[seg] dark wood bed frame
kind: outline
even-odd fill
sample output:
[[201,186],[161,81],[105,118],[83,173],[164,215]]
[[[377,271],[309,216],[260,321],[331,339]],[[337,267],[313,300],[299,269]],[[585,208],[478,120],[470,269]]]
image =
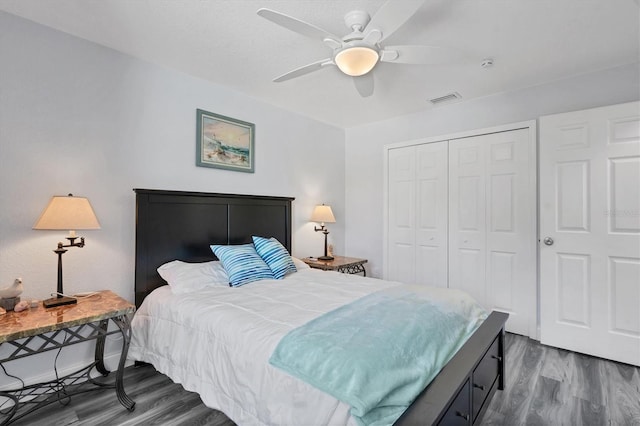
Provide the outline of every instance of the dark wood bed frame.
[[[157,267],[171,260],[202,262],[216,259],[208,246],[212,244],[240,244],[252,242],[251,235],[275,237],[291,252],[291,205],[294,198],[138,189],[134,189],[136,196],[136,237],[135,302],[138,307],[147,295],[156,288],[165,284],[156,271]],[[454,424],[471,425],[479,422],[496,389],[504,390],[504,325],[509,315],[494,311],[398,420],[395,425],[436,424]]]

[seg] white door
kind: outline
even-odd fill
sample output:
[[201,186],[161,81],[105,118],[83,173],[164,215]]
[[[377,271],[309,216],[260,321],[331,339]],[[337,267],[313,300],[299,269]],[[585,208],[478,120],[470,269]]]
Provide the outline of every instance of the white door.
[[486,150],[482,143],[486,136],[478,136],[469,138],[450,141],[449,150],[449,180],[450,190],[449,205],[450,209],[449,228],[449,286],[465,291],[486,308],[486,225],[485,154]]
[[511,314],[506,326],[507,331],[530,336],[535,332],[536,281],[536,233],[535,144],[528,128],[449,141],[450,226],[449,237],[449,287],[464,289],[489,310],[498,310]]
[[391,149],[388,152],[388,238],[385,272],[385,279],[394,280],[402,282],[447,287],[447,146],[446,141]]
[[447,141],[443,142],[423,144],[416,147],[416,270],[415,283],[433,286],[448,287],[447,244],[448,203],[447,166]]
[[543,117],[540,121],[540,237],[540,285],[541,343],[640,366],[640,102]]
[[385,279],[408,283],[412,283],[415,277],[415,212],[416,198],[415,171],[416,165],[415,158],[416,146],[411,146],[388,150],[388,242],[387,247],[388,253],[384,270]]

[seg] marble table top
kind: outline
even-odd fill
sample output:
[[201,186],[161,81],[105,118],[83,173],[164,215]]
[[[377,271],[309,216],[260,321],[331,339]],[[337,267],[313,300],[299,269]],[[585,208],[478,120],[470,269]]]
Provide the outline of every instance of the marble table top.
[[0,315],[0,343],[6,342],[37,335],[48,332],[133,313],[135,310],[135,306],[109,290],[104,290],[90,296],[78,298],[77,304],[46,308],[41,304],[35,308],[31,308],[21,312],[9,311],[4,315]]
[[340,256],[334,256],[334,260],[321,260],[317,258],[311,258],[309,257],[301,259],[310,266],[314,268],[325,269],[337,269],[343,267],[367,263],[367,259],[356,258]]

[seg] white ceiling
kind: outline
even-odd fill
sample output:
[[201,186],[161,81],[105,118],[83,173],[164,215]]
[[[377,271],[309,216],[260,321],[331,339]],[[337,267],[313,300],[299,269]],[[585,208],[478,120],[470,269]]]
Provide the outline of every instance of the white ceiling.
[[[368,98],[359,97],[350,78],[331,67],[283,83],[272,83],[273,78],[300,66],[331,56],[331,51],[321,40],[314,40],[280,27],[256,15],[258,8],[266,7],[291,15],[340,36],[349,32],[343,22],[343,16],[351,10],[362,9],[373,15],[385,1],[378,0],[0,0],[0,9],[62,31],[112,48],[142,59],[230,87],[267,102],[340,127],[348,127],[434,107],[427,100],[456,90],[465,100],[537,85],[575,75],[640,61],[640,9],[637,0],[426,0],[422,8],[402,27],[386,40],[386,44],[423,44],[455,48],[465,53],[465,59],[455,64],[434,66],[379,63],[374,70],[375,94]],[[486,70],[479,65],[486,56],[494,58],[494,66]]]

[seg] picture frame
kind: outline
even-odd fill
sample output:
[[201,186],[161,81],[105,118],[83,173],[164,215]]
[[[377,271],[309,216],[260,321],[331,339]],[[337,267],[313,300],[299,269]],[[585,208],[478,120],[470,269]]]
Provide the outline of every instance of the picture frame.
[[197,108],[196,157],[196,166],[216,168],[250,173],[254,173],[255,155],[255,124],[217,114],[203,110]]

